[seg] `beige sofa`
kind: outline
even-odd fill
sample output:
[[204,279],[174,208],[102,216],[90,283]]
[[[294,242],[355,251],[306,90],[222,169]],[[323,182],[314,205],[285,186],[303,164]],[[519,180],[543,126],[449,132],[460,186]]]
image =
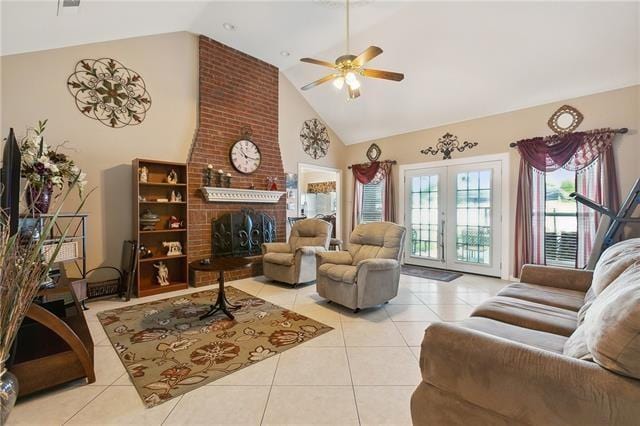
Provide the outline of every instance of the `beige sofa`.
[[422,380],[412,397],[411,409],[414,425],[640,425],[640,238],[617,244],[605,251],[593,272],[550,267],[527,265],[523,268],[520,283],[509,285],[494,297],[477,307],[470,318],[458,324],[438,323],[428,327],[422,344],[420,360]]
[[328,248],[331,235],[332,224],[321,219],[303,219],[295,222],[292,226],[288,243],[266,243],[262,245],[263,261],[263,273],[267,278],[293,285],[314,281],[316,277],[316,253],[326,251]]
[[405,228],[390,222],[379,222],[358,225],[351,234],[348,251],[332,251],[317,254],[317,290],[320,296],[355,310],[375,306],[386,302],[397,295],[400,275],[400,261],[404,245]]

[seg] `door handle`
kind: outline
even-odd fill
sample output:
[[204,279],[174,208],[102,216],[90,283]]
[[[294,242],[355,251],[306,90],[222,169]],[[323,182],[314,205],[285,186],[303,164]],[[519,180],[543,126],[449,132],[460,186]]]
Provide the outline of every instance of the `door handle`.
[[440,244],[442,252],[441,261],[443,263],[445,263],[445,219],[443,218],[441,222],[441,229],[440,233],[441,235],[440,240],[441,238],[441,244]]

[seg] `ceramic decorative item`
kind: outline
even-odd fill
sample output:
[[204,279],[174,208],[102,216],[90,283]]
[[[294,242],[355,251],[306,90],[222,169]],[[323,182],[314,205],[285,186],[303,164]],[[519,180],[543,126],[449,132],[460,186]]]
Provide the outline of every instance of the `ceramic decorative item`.
[[142,183],[148,183],[148,177],[149,171],[147,167],[145,166],[141,167],[140,167],[138,171],[139,177],[139,182]]
[[169,219],[168,223],[169,229],[180,229],[184,227],[184,222],[180,220],[175,216],[171,216]]
[[167,266],[164,262],[161,261],[153,265],[155,269],[156,267],[157,271],[156,278],[159,285],[161,286],[165,286],[170,285],[169,276],[169,270]]
[[155,230],[156,224],[160,221],[160,217],[149,209],[146,209],[143,213],[140,218],[140,222],[143,231],[150,231]]
[[167,256],[179,256],[183,254],[182,251],[182,246],[180,242],[178,241],[174,241],[172,242],[162,242],[163,248],[164,246],[167,250]]
[[178,175],[176,171],[172,169],[168,174],[167,177],[167,183],[172,184],[178,184]]
[[267,183],[266,188],[268,191],[277,191],[278,189],[277,182],[278,178],[276,177],[267,177],[266,179]]

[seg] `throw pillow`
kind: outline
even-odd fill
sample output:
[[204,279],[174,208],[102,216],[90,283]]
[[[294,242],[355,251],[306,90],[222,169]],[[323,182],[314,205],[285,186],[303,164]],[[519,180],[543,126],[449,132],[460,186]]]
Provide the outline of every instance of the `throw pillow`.
[[603,252],[597,263],[593,273],[592,286],[596,296],[600,294],[606,288],[624,271],[632,264],[640,260],[640,238],[635,238],[620,242],[610,247]]

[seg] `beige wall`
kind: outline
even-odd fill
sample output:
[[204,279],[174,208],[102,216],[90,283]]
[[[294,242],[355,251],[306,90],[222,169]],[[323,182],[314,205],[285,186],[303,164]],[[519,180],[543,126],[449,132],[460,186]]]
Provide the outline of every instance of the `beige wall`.
[[328,132],[331,141],[327,156],[317,160],[312,159],[309,155],[304,152],[300,139],[300,131],[304,122],[309,119],[316,118],[321,119],[315,111],[286,77],[280,72],[279,87],[279,135],[282,157],[286,173],[298,173],[298,163],[305,163],[342,169],[345,165],[345,158],[346,148],[338,136],[328,127]]
[[[90,187],[96,187],[84,210],[90,214],[88,232],[88,258],[90,267],[104,264],[119,265],[122,240],[131,238],[131,160],[137,157],[181,162],[186,160],[197,127],[198,91],[198,45],[196,35],[184,32],[136,38],[2,57],[1,68],[2,86],[0,128],[2,135],[7,135],[9,127],[15,127],[18,136],[24,135],[26,126],[34,125],[40,119],[49,118],[45,135],[47,143],[56,144],[66,140],[72,150],[67,152],[87,173]],[[142,125],[113,129],[83,116],[77,109],[66,87],[66,82],[78,59],[112,57],[138,72],[145,80],[153,103]],[[297,173],[297,163],[301,161],[341,168],[344,162],[345,147],[336,135],[330,131],[332,143],[327,157],[315,162],[302,151],[298,133],[303,121],[318,116],[315,112],[284,76],[280,74],[279,132],[283,163],[286,171]]]
[[[507,230],[512,236],[514,221],[517,177],[519,157],[516,151],[508,147],[510,142],[532,137],[548,135],[552,132],[547,126],[547,120],[558,107],[565,104],[573,105],[584,114],[584,120],[578,130],[585,130],[606,127],[628,127],[631,131],[626,135],[618,136],[614,142],[621,192],[624,197],[636,178],[640,177],[640,137],[637,132],[640,127],[640,85],[627,88],[558,102],[487,117],[409,133],[353,145],[348,145],[346,154],[347,164],[366,162],[365,152],[372,142],[378,143],[382,151],[381,159],[396,159],[399,165],[443,160],[441,156],[428,156],[420,154],[420,150],[434,145],[444,133],[449,132],[457,136],[462,141],[468,140],[478,142],[478,146],[462,153],[454,152],[453,159],[508,152],[510,156],[510,186],[511,214]],[[352,189],[352,175],[346,172],[345,187],[347,196],[344,205],[344,214],[349,230],[353,198]],[[398,174],[398,166],[395,166],[395,181],[399,183]],[[513,253],[513,240],[508,251]]]

